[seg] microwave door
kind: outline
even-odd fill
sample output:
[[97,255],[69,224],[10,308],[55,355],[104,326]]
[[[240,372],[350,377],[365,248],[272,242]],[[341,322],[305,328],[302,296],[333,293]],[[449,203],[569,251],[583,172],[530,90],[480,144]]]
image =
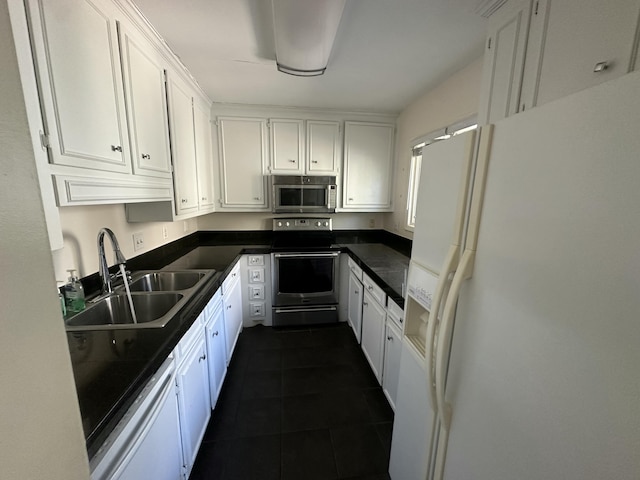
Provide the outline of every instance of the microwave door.
[[303,207],[303,192],[299,186],[279,186],[277,189],[277,205],[279,209],[286,210],[286,209],[296,211]]
[[328,202],[328,187],[318,186],[303,186],[302,195],[303,199],[301,204],[308,210],[313,210],[324,211],[329,207]]

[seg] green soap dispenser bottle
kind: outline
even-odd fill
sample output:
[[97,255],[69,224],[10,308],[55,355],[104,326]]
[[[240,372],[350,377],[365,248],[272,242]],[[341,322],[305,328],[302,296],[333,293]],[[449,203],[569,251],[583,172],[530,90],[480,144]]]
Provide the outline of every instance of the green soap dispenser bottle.
[[70,275],[69,280],[64,289],[67,312],[72,313],[76,313],[85,309],[85,298],[83,286],[78,277],[74,274],[75,270],[70,268],[68,271]]

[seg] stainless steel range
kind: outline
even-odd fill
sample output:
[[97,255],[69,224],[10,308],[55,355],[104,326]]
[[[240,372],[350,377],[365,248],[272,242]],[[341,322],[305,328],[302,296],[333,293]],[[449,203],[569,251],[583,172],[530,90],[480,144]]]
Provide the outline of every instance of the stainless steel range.
[[284,326],[329,323],[338,322],[338,292],[337,283],[339,259],[339,247],[332,245],[332,225],[331,218],[279,218],[273,220],[274,240],[272,248],[273,304],[273,326]]

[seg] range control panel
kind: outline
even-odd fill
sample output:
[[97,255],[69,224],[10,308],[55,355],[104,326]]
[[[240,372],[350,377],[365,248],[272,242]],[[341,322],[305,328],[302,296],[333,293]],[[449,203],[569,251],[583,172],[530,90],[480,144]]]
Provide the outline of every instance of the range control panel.
[[332,231],[332,219],[328,217],[323,217],[319,218],[273,218],[273,231]]

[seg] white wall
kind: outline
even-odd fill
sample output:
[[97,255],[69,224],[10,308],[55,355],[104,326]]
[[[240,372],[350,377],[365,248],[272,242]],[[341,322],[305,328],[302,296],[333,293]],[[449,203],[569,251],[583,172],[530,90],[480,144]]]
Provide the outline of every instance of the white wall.
[[[123,205],[101,205],[99,206],[77,206],[60,208],[60,216],[64,245],[63,249],[53,252],[54,267],[57,280],[66,280],[68,276],[67,269],[74,269],[79,272],[79,276],[83,277],[98,271],[97,236],[99,230],[103,227],[109,227],[115,234],[123,254],[128,259],[141,254],[192,233],[198,230],[198,222],[196,218],[183,221],[171,222],[127,223]],[[133,233],[142,233],[144,240],[144,248],[134,252],[133,239]],[[109,266],[113,261],[113,250],[109,240],[105,239],[105,249]],[[163,239],[163,227],[166,228],[167,238]]]
[[81,480],[90,478],[78,403],[65,332],[57,298],[54,292],[54,273],[31,142],[6,1],[0,2],[0,140],[2,156],[2,174],[0,178],[0,287],[0,389],[0,462],[3,478],[15,479]]
[[423,135],[456,122],[477,113],[478,110],[483,58],[479,58],[447,79],[437,87],[429,91],[408,106],[399,116],[397,120],[396,155],[394,201],[395,211],[384,216],[384,229],[408,238],[412,238],[412,232],[405,229],[406,217],[406,195],[408,186],[410,165],[412,140]]

